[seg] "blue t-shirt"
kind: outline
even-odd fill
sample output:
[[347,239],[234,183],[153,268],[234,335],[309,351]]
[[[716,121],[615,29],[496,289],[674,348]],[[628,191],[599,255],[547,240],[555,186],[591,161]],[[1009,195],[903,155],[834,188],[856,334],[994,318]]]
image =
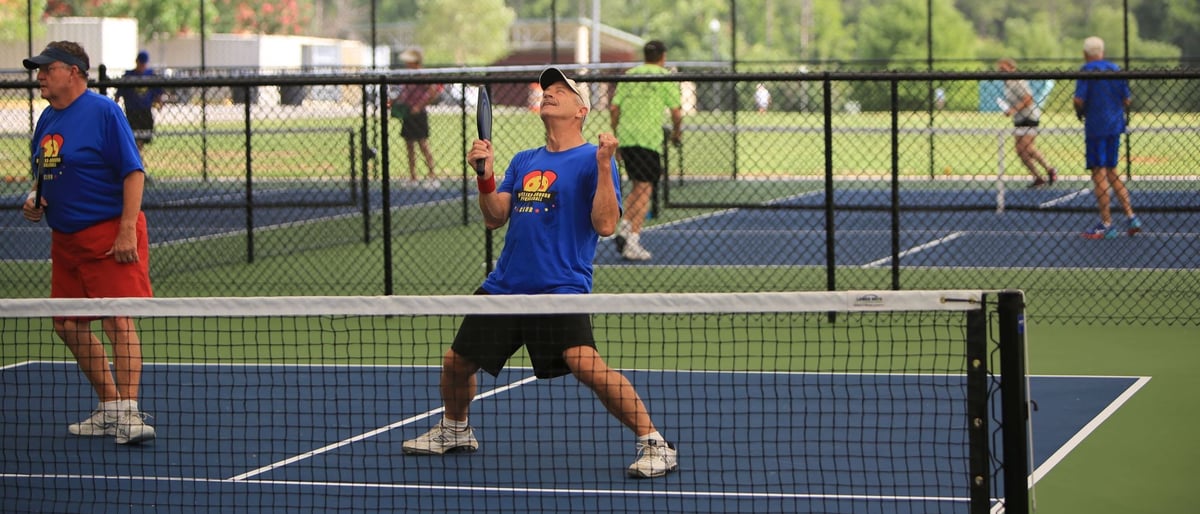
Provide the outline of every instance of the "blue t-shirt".
[[[47,203],[45,217],[50,227],[58,232],[73,233],[103,221],[122,215],[124,178],[130,174],[144,169],[130,127],[124,114],[114,101],[91,90],[87,91],[61,111],[50,106],[44,109],[36,125],[31,147],[34,156],[45,153],[42,194]],[[36,171],[36,159],[30,163]]]
[[[1081,79],[1076,81],[1075,97],[1084,101],[1085,137],[1105,137],[1123,134],[1125,130],[1125,112],[1124,101],[1132,95],[1127,80],[1121,79]],[[1088,61],[1080,70],[1086,72],[1119,71],[1119,66],[1107,60]]]
[[[496,192],[508,192],[513,195],[504,246],[495,268],[484,281],[482,288],[493,294],[510,294],[589,293],[592,288],[593,262],[599,237],[591,222],[592,205],[597,186],[598,168],[596,161],[598,147],[590,142],[580,146],[560,152],[550,152],[544,147],[522,151],[512,159]],[[619,171],[613,158],[611,180],[619,185]],[[615,187],[617,205],[621,204],[620,187]]]
[[[118,88],[117,92],[117,96],[125,102],[126,109],[141,110],[151,110],[155,101],[162,96],[164,92],[162,88],[141,86],[133,87],[126,86]],[[148,68],[139,73],[136,69],[128,70],[124,73],[123,77],[128,78],[151,77],[157,76],[152,69]]]

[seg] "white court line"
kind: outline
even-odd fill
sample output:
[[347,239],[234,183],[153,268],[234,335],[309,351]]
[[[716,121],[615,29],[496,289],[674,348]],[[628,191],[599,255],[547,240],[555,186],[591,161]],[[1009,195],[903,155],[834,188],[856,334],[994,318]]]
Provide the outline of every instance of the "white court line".
[[[229,481],[242,481],[254,476],[303,460],[325,453],[409,424],[435,415],[444,411],[444,406],[412,417],[401,420],[380,428],[288,458],[230,478]],[[520,380],[478,395],[473,399],[478,400],[499,394],[536,380],[536,376],[530,376]]]
[[1090,421],[1035,470],[1030,477],[1029,484],[1031,488],[1073,450],[1077,447],[1103,423],[1109,418],[1135,394],[1149,382],[1151,377],[1138,377],[1136,382],[1128,388]]
[[[360,210],[331,216],[321,216],[313,218],[256,226],[254,231],[271,231],[322,223],[350,218],[362,217]],[[226,230],[205,235],[168,239],[163,241],[151,243],[150,248],[164,247],[219,239],[241,235],[245,233],[244,227],[236,229]],[[430,200],[412,204],[394,205],[390,208],[394,211],[403,211],[413,208],[420,208],[439,205],[444,203],[457,202],[456,197],[438,200]],[[382,211],[382,205],[372,207],[370,212],[374,214]],[[47,262],[48,258],[38,262]]]
[[[647,232],[651,232],[672,227],[673,226],[728,214],[733,214],[743,210],[739,208],[727,208],[708,213],[682,218],[678,220],[652,225],[645,226],[643,230]],[[824,192],[815,190],[794,195],[792,195],[768,201],[765,205],[773,205],[817,195]],[[607,240],[612,239],[616,235],[599,238],[602,240]]]
[[[1032,496],[1035,484],[1043,478],[1072,451],[1077,447],[1142,388],[1152,379],[1147,376],[1141,376],[1131,385],[1075,434],[1054,453],[1032,472],[1028,479],[1028,486]],[[1001,514],[1005,512],[1004,504],[998,502],[989,510],[990,514]],[[1113,376],[1098,376],[1062,375],[1059,377],[1076,378],[1121,378]]]
[[1063,204],[1080,196],[1091,193],[1091,190],[1085,188],[1046,202],[1038,204],[1038,208],[1043,209],[1053,207],[1053,206]]
[[[967,234],[961,231],[957,231],[938,239],[922,244],[899,253],[898,257],[902,257],[928,249],[953,240]],[[870,268],[880,266],[891,261],[891,256],[885,258],[870,262],[861,266],[861,268]]]
[[[316,481],[248,480],[239,483],[250,485],[324,487],[343,488],[464,492],[566,495],[655,496],[714,498],[757,498],[866,501],[941,502],[966,503],[971,499],[964,497],[850,494],[772,493],[709,491],[611,489],[553,488],[482,486],[460,486],[425,484],[361,483]],[[64,474],[26,474],[2,473],[0,479],[39,479],[104,480],[227,484],[229,480],[208,478],[149,476],[123,476]]]

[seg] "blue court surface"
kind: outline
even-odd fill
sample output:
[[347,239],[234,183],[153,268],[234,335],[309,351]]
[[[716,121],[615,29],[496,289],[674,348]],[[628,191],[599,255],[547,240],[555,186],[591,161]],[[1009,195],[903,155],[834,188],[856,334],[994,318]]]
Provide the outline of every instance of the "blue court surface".
[[[1011,210],[905,211],[898,215],[900,265],[929,268],[1152,269],[1192,269],[1200,267],[1200,252],[1179,252],[1200,242],[1196,212],[1151,212],[1138,215],[1144,225],[1142,233],[1105,240],[1089,240],[1080,236],[1100,219],[1094,210],[1095,199],[1088,190],[1022,190],[1009,193],[1010,203],[1030,207],[1059,205],[1081,209],[1076,211]],[[641,243],[654,254],[653,260],[635,264],[622,259],[612,244],[601,244],[595,262],[600,265],[689,266],[826,266],[826,217],[820,208],[801,210],[767,209],[732,209],[643,228]],[[891,267],[892,213],[885,211],[843,211],[834,212],[834,265],[869,268]],[[888,206],[888,191],[853,190],[835,194],[835,204]],[[1200,208],[1200,194],[1180,192],[1139,195],[1152,205]],[[901,196],[901,204],[955,205],[963,193],[920,191]],[[820,207],[824,195],[813,192],[774,202],[778,205]],[[1125,219],[1114,200],[1113,219],[1119,228]]]
[[[117,511],[191,510],[275,512],[381,510],[424,512],[508,511],[541,512],[639,511],[644,512],[965,512],[965,419],[961,377],[930,375],[885,375],[671,371],[625,371],[644,398],[658,426],[680,449],[680,471],[650,481],[627,478],[624,471],[635,457],[632,438],[573,377],[535,381],[527,368],[509,369],[495,379],[483,373],[471,416],[481,447],[477,453],[406,457],[399,446],[441,418],[436,367],[223,364],[217,365],[147,364],[140,401],[159,437],[141,446],[119,447],[108,437],[69,436],[66,426],[89,414],[95,399],[73,362],[31,362],[0,369],[0,424],[3,428],[0,488],[6,510]],[[1034,476],[1041,476],[1150,379],[1143,377],[1033,376]]]
[[[334,185],[315,186],[291,183],[280,183],[255,189],[252,193],[254,209],[247,210],[247,192],[237,183],[218,184],[202,190],[194,186],[155,183],[147,187],[143,199],[150,239],[153,246],[167,245],[218,237],[244,235],[249,223],[256,231],[286,228],[308,223],[326,222],[351,217],[361,218],[365,202],[369,212],[378,213],[382,206],[382,194],[378,191],[368,191],[365,196],[353,189],[345,182]],[[50,231],[44,222],[35,224],[26,221],[17,210],[0,218],[0,237],[23,241],[21,245],[0,245],[0,261],[49,261]],[[436,187],[410,187],[392,186],[390,200],[393,208],[412,208],[463,200],[457,182],[443,181]],[[26,195],[22,193],[15,195],[0,195],[0,201],[8,205],[19,205]]]
[[[1141,214],[1145,229],[1138,236],[1099,241],[1083,239],[1080,234],[1097,222],[1091,191],[1061,184],[1053,189],[1015,190],[1006,193],[1006,204],[1035,210],[906,211],[899,216],[900,266],[935,268],[1150,269],[1200,269],[1200,252],[1180,252],[1200,242],[1197,220],[1200,197],[1195,191],[1137,191],[1136,206],[1153,210]],[[826,266],[825,214],[819,209],[791,210],[731,209],[644,228],[642,243],[655,254],[654,260],[640,263],[623,260],[611,244],[600,244],[595,261],[597,265],[686,266]],[[379,191],[369,191],[365,198],[355,197],[349,183],[322,186],[288,183],[259,186],[253,193],[255,209],[246,211],[246,192],[236,183],[218,185],[211,191],[160,183],[147,188],[145,200],[151,242],[155,246],[244,234],[249,222],[258,230],[286,229],[294,226],[362,216],[364,199],[370,212],[378,212],[383,200]],[[890,212],[840,211],[835,214],[834,265],[871,268],[892,266]],[[22,245],[0,245],[0,261],[47,261],[50,235],[44,224],[31,224],[16,214],[0,217],[0,237],[22,241]],[[459,182],[445,181],[438,188],[391,188],[391,205],[398,210],[442,204],[457,209],[463,198]],[[901,205],[979,206],[995,204],[995,191],[981,189],[972,191],[905,191],[900,198]],[[890,203],[889,191],[874,189],[839,189],[834,204],[884,206]],[[777,205],[819,207],[825,197],[816,190],[770,202]],[[16,205],[25,195],[0,195],[0,202]],[[1124,222],[1114,201],[1114,221]],[[1037,210],[1057,207],[1076,209],[1072,211]],[[216,203],[228,208],[199,207]]]

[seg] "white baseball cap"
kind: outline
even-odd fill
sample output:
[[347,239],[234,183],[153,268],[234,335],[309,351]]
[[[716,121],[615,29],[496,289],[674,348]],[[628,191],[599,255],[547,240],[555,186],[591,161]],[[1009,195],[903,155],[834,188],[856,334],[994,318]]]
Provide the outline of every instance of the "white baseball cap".
[[557,82],[564,82],[574,93],[580,97],[584,105],[591,109],[589,92],[587,87],[578,85],[574,80],[569,78],[559,69],[555,67],[551,67],[546,69],[541,73],[539,81],[540,86],[544,90]]

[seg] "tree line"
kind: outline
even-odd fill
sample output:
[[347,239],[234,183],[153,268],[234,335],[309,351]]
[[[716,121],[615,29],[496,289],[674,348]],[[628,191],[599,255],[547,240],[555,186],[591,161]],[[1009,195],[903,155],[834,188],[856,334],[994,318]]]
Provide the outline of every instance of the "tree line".
[[[1017,59],[1026,68],[1063,68],[1063,62],[1081,61],[1081,40],[1094,34],[1108,42],[1108,57],[1120,63],[1126,55],[1141,63],[1165,68],[1200,63],[1200,0],[1043,0],[1036,2],[996,2],[992,0],[720,0],[629,0],[601,2],[600,20],[604,24],[640,37],[666,41],[672,60],[733,59],[752,67],[768,68],[779,62],[810,63],[815,66],[854,64],[869,69],[927,69],[956,70],[977,69],[1005,56]],[[34,5],[35,31],[42,29],[40,21],[55,16],[104,16],[137,18],[143,40],[199,33],[202,10],[207,33],[297,34],[369,40],[370,25],[416,20],[416,39],[426,50],[429,63],[483,65],[504,56],[510,25],[517,19],[575,20],[592,17],[593,0],[285,0],[49,0]],[[27,0],[0,0],[0,40],[27,40]]]

